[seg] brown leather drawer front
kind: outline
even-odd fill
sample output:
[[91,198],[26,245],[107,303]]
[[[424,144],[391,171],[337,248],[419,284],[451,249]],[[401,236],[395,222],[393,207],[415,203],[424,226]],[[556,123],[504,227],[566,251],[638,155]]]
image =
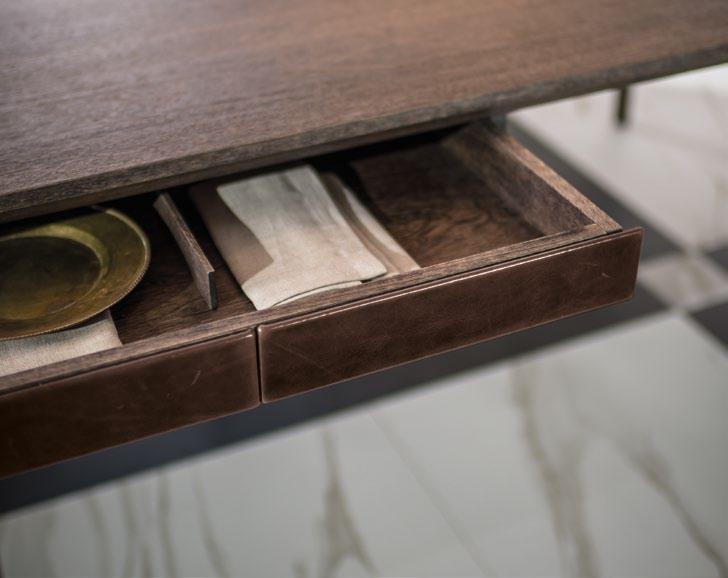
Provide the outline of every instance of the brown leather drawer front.
[[255,335],[250,331],[243,334],[226,337],[135,360],[5,394],[0,396],[0,477],[77,456],[101,449],[253,407],[259,404]]
[[420,358],[509,333],[627,299],[633,294],[643,231],[632,230],[508,263],[463,274],[313,314],[258,327],[262,400],[268,402]]

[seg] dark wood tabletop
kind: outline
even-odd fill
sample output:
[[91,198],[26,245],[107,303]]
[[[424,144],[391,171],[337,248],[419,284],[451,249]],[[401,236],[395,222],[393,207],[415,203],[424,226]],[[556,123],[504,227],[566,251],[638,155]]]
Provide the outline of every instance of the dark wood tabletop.
[[724,0],[399,0],[305,0],[206,0],[28,0],[0,3],[0,210],[4,220],[195,180],[437,126],[721,62],[728,60],[728,3]]

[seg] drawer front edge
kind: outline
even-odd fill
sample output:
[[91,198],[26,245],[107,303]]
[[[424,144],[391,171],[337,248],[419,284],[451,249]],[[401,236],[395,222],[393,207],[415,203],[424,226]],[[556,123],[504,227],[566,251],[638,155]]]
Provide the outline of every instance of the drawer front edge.
[[262,401],[269,402],[421,358],[503,335],[628,299],[633,295],[641,247],[642,229],[634,229],[500,265],[466,273],[316,313],[257,327]]
[[138,439],[254,407],[260,403],[257,369],[256,337],[252,331],[242,333],[126,362],[27,388],[0,396],[0,477],[14,474]]

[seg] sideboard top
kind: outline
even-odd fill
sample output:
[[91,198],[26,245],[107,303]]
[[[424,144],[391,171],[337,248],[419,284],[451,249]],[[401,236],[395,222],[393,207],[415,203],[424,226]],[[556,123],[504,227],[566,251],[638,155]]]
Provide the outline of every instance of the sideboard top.
[[726,61],[728,57],[728,3],[723,0],[396,0],[259,0],[65,0],[28,0],[0,3],[0,219],[5,220],[192,181],[396,135],[454,123],[474,117]]

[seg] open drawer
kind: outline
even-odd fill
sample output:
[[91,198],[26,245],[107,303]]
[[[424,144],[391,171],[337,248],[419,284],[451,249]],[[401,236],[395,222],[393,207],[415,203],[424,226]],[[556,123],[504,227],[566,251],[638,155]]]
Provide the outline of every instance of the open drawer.
[[642,230],[622,232],[619,225],[510,137],[481,122],[458,130],[376,146],[339,156],[329,167],[370,205],[390,232],[423,268],[351,291],[348,303],[336,306],[321,297],[308,311],[257,327],[262,401],[271,402],[301,392],[628,299],[633,295],[641,246]]
[[153,259],[143,282],[112,310],[123,347],[0,378],[0,475],[5,475],[229,413],[437,353],[628,299],[633,294],[641,243],[641,230],[622,232],[618,225],[516,142],[487,122],[375,145],[311,159],[329,188],[347,184],[422,269],[319,294],[257,312],[234,280],[183,189],[170,192],[215,270],[218,308],[211,311],[195,288],[194,279],[174,239],[152,207],[156,194],[133,196],[112,204],[136,220],[149,235]]

